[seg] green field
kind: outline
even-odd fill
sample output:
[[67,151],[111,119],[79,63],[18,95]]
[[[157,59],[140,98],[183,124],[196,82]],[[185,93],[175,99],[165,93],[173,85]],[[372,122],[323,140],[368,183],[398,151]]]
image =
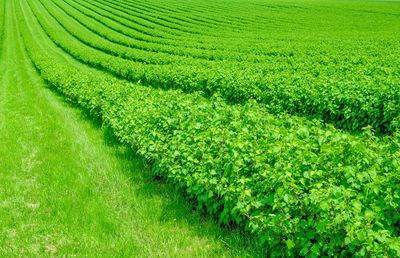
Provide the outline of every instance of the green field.
[[0,0],[0,233],[0,256],[174,256],[195,257],[328,256],[400,257],[400,1],[274,0],[23,0]]

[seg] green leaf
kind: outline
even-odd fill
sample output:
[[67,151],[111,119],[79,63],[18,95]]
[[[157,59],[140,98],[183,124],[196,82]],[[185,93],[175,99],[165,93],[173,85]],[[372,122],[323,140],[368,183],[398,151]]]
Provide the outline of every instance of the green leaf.
[[294,248],[294,244],[293,240],[289,239],[286,241],[287,248],[289,249],[293,249]]

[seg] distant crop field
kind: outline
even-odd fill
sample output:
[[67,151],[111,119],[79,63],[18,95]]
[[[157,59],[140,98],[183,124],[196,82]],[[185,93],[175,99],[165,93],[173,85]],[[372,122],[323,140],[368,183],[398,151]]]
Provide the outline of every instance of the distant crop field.
[[198,209],[215,218],[220,224],[241,228],[256,236],[261,244],[268,248],[269,255],[306,256],[400,256],[400,4],[395,1],[253,0],[123,0],[27,0],[13,1],[12,10],[22,35],[25,51],[42,79],[73,102],[101,119],[114,133],[122,143],[131,146],[151,167],[153,172],[185,193]]
[[[74,56],[84,62],[131,81],[166,89],[181,89],[186,92],[202,91],[207,97],[218,93],[229,102],[242,103],[251,98],[268,105],[271,113],[286,111],[292,114],[317,118],[349,131],[356,131],[368,125],[383,133],[392,132],[398,127],[399,117],[398,95],[395,89],[399,84],[399,21],[399,15],[393,8],[394,3],[311,1],[293,2],[235,1],[231,2],[219,1],[210,3],[169,1],[160,3],[156,2],[91,1],[56,1],[48,7],[49,3],[44,2],[43,6],[54,21],[59,22],[63,29],[55,34],[47,30],[45,21],[40,21],[42,26],[56,43],[67,51],[72,51],[65,43],[64,31],[71,37],[83,44],[78,50],[84,51],[88,47],[96,49],[93,53],[80,54],[74,51]],[[99,50],[106,58],[95,55]],[[40,19],[41,13],[35,13]]]

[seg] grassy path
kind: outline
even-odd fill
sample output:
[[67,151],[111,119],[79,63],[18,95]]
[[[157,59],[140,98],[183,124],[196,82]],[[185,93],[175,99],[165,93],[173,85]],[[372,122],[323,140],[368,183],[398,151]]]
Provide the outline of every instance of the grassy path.
[[[164,184],[153,180],[148,171],[130,149],[117,143],[110,133],[78,109],[69,106],[62,97],[49,90],[35,71],[26,55],[14,13],[18,1],[7,0],[6,7],[5,35],[0,62],[0,243],[0,256],[75,255],[156,256],[253,256],[261,251],[247,247],[249,242],[237,233],[224,231],[212,222],[195,213],[180,195]],[[38,32],[38,40],[45,42],[45,34]],[[56,47],[43,45],[56,52]],[[25,16],[30,16],[27,10],[23,8]],[[31,30],[39,28],[33,24]],[[71,58],[64,54],[63,59]]]

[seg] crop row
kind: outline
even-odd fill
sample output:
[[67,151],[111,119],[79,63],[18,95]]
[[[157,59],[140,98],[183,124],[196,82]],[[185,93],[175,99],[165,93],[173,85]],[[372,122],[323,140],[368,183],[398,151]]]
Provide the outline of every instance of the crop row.
[[129,144],[148,161],[152,164],[153,172],[186,191],[189,196],[197,201],[198,207],[217,217],[221,223],[236,223],[252,231],[273,250],[289,254],[316,255],[400,255],[399,228],[400,216],[397,212],[400,208],[399,139],[394,137],[376,138],[367,130],[364,136],[355,137],[318,123],[288,115],[270,115],[264,106],[252,101],[242,105],[230,105],[218,96],[207,99],[196,93],[186,94],[178,90],[164,90],[119,80],[111,76],[77,68],[57,61],[46,53],[30,32],[17,7],[20,26],[28,55],[44,80],[72,100],[101,118],[112,129],[122,142]]
[[211,33],[211,35],[216,37],[215,31],[212,30],[212,27],[203,23],[201,25],[186,21],[183,19],[179,19],[173,18],[167,15],[157,15],[153,12],[147,12],[142,9],[136,8],[119,3],[116,3],[108,1],[98,0],[92,1],[98,6],[107,10],[111,10],[117,12],[114,14],[123,14],[128,20],[132,17],[138,18],[143,21],[147,21],[147,22],[161,26],[166,29],[167,29],[172,33],[178,33],[181,35],[191,35],[195,34],[201,37],[209,37]]
[[[198,39],[198,37],[179,37],[162,32],[167,29],[160,26],[156,27],[156,29],[142,26],[141,25],[122,18],[90,4],[89,2],[78,2],[74,0],[65,1],[65,2],[80,11],[91,19],[94,19],[109,28],[130,37],[148,42],[154,43],[188,48],[192,51],[196,49],[200,49],[204,51],[227,51],[233,48],[236,52],[249,54],[265,55],[269,56],[274,53],[274,47],[269,46],[265,49],[261,47],[254,47],[260,45],[260,40],[254,40],[248,35],[245,36],[246,40],[238,40],[235,38],[229,38],[225,39],[218,37],[219,38]],[[247,60],[248,56],[246,58],[241,60]]]
[[[213,6],[209,4],[210,5],[198,5],[194,6],[193,2],[186,6],[186,2],[182,2],[172,1],[168,2],[168,6],[160,4],[159,2],[155,2],[131,1],[124,1],[123,3],[131,6],[140,7],[145,9],[154,11],[158,13],[179,14],[177,17],[185,18],[189,20],[197,21],[202,23],[209,24],[226,26],[235,25],[248,25],[251,20],[250,24],[256,26],[264,23],[259,19],[255,20],[245,16],[241,16],[240,19],[236,17],[229,16],[230,12],[226,10],[224,5]],[[115,2],[119,2],[121,3],[123,2],[119,0]]]
[[[63,3],[56,3],[57,7],[51,6],[50,8],[48,2],[42,1],[52,17],[63,26],[63,28],[80,41],[91,47],[95,48],[112,55],[144,63],[155,64],[167,64],[176,63],[180,65],[186,65],[220,67],[221,63],[213,64],[209,61],[200,59],[189,56],[176,55],[172,53],[176,51],[176,47],[164,47],[162,52],[159,52],[159,46],[150,46],[139,41],[132,40],[131,38],[123,37],[123,42],[129,43],[129,47],[118,42],[112,42],[124,35],[122,35],[115,32],[113,33],[101,26],[92,23],[78,12],[73,12],[74,16],[71,15],[71,11],[66,5],[62,6],[66,9],[61,8]],[[248,62],[241,62],[240,66],[245,66]],[[246,54],[246,59],[250,59],[253,57]]]
[[[179,46],[186,47],[193,47],[201,49],[205,49],[205,46],[202,46],[201,42],[197,42],[193,37],[183,40],[175,40],[177,38],[163,32],[164,28],[159,28],[155,30],[145,27],[140,24],[122,20],[120,20],[118,16],[114,16],[95,6],[90,6],[89,3],[83,2],[78,2],[73,0],[66,2],[71,5],[74,4],[76,9],[78,7],[80,11],[102,23],[109,28],[119,32],[127,36],[154,43]],[[223,48],[222,44],[220,44],[220,48]]]
[[162,28],[163,32],[171,35],[175,37],[178,36],[184,36],[188,34],[199,36],[201,35],[201,32],[197,30],[192,30],[183,26],[164,19],[157,18],[153,18],[143,15],[139,13],[135,13],[135,15],[131,15],[121,8],[116,7],[111,4],[97,1],[93,1],[89,0],[87,3],[104,11],[108,14],[111,14],[118,18],[118,20],[133,23],[139,24],[143,26],[152,29]]
[[[183,26],[184,28],[191,27],[201,31],[201,34],[209,35],[210,31],[220,30],[220,26],[222,26],[231,33],[243,31],[243,27],[239,25],[225,22],[227,21],[221,20],[219,24],[209,20],[204,21],[197,19],[188,19],[181,14],[177,14],[173,12],[166,12],[162,9],[151,8],[147,5],[141,5],[141,6],[136,3],[134,5],[130,5],[125,2],[120,1],[96,0],[103,3],[108,3],[108,6],[118,9],[132,15],[139,13],[146,17],[162,17],[166,17],[169,19],[164,21],[176,23]],[[248,31],[261,31],[266,28],[259,25],[259,23],[254,23],[249,27],[245,29]]]
[[[94,67],[102,69],[122,78],[135,82],[139,81],[144,84],[166,89],[173,88],[178,88],[188,92],[201,91],[210,96],[217,92],[229,101],[242,103],[252,98],[269,106],[270,112],[277,113],[284,111],[303,116],[309,116],[323,120],[350,131],[359,130],[364,127],[370,125],[380,132],[393,132],[399,125],[400,98],[398,88],[400,77],[396,76],[399,72],[391,69],[396,67],[376,67],[379,61],[379,56],[371,60],[376,62],[367,63],[359,60],[352,61],[350,57],[337,63],[336,69],[343,69],[340,73],[334,71],[331,67],[327,66],[325,60],[316,58],[307,60],[308,64],[300,64],[292,63],[289,58],[286,63],[272,63],[264,68],[262,64],[254,64],[246,63],[241,66],[233,62],[216,62],[204,67],[197,65],[195,61],[191,66],[178,64],[160,65],[148,64],[120,58],[89,47],[71,36],[58,24],[44,19],[45,12],[38,13],[37,9],[33,8],[37,18],[43,28],[53,41],[71,55],[83,62]],[[147,52],[146,55],[138,58],[151,60]],[[87,35],[94,34],[88,30]],[[118,51],[116,47],[113,51]]]
[[[238,26],[251,26],[258,29],[265,29],[266,24],[265,19],[253,18],[247,16],[248,12],[246,12],[244,16],[243,13],[235,13],[235,16],[231,16],[233,10],[225,7],[227,6],[223,4],[212,5],[211,2],[206,5],[202,4],[195,4],[194,2],[186,3],[188,2],[170,1],[168,3],[160,4],[159,2],[141,1],[121,1],[119,0],[114,2],[124,3],[126,5],[141,8],[141,10],[150,10],[154,13],[160,13],[160,15],[164,13],[169,15],[173,14],[175,18],[185,19],[188,21],[196,21],[200,24],[225,26],[223,28],[232,26],[242,28]],[[242,10],[248,11],[244,7]],[[236,16],[240,14],[240,17]]]
[[[143,9],[134,8],[126,6],[121,6],[121,4],[109,1],[101,0],[95,0],[90,3],[103,9],[113,13],[118,16],[122,16],[126,19],[138,18],[142,21],[146,21],[152,24],[161,26],[163,29],[167,29],[171,33],[178,33],[178,35],[191,35],[195,34],[197,38],[198,37],[207,37],[207,38],[211,36],[216,37],[224,37],[225,33],[221,34],[218,30],[216,32],[215,28],[210,27],[209,24],[204,23],[200,24],[196,24],[192,22],[179,20],[175,18],[172,18],[167,15],[155,15],[154,12],[144,12]],[[229,30],[230,34],[241,31],[241,28],[230,28],[226,26],[226,30]],[[239,37],[244,35],[237,34]]]
[[181,56],[190,56],[202,59],[215,59],[216,57],[215,53],[211,53],[209,50],[206,54],[205,50],[191,49],[176,46],[172,47],[168,45],[145,41],[138,36],[134,37],[136,38],[126,36],[116,31],[109,28],[102,23],[94,19],[90,18],[78,9],[78,10],[68,6],[66,2],[60,2],[59,4],[55,2],[60,8],[77,21],[88,29],[106,39],[112,42],[117,43],[121,45],[140,49],[149,51],[167,53],[176,55]]
[[[245,40],[237,40],[239,38],[230,36],[225,39],[220,37],[225,33],[225,28],[221,26],[219,37],[210,37],[206,40],[202,38],[189,36],[179,37],[176,35],[166,34],[162,35],[158,34],[163,31],[168,31],[168,29],[162,26],[153,26],[140,28],[137,23],[130,21],[132,15],[125,15],[126,19],[112,13],[112,7],[105,10],[95,5],[91,2],[79,2],[79,6],[85,6],[90,9],[95,11],[100,15],[123,25],[134,30],[138,30],[150,36],[158,35],[163,39],[172,39],[173,41],[180,42],[189,46],[202,47],[209,47],[228,48],[236,42],[238,47],[234,51],[242,51],[250,47],[250,51],[256,52],[257,54],[262,53],[263,50],[268,52],[270,48],[270,43],[276,41],[276,37],[282,39],[280,46],[299,42],[305,39],[315,41],[314,40],[331,42],[330,48],[335,47],[339,49],[346,47],[350,49],[357,47],[356,42],[348,41],[348,37],[344,38],[346,41],[335,40],[336,37],[343,38],[341,34],[336,31],[332,24],[329,25],[326,37],[322,35],[309,38],[310,32],[308,26],[292,24],[295,21],[301,20],[301,16],[293,17],[287,17],[289,24],[284,23],[282,17],[269,18],[275,20],[282,30],[276,30],[269,28],[269,32],[256,34],[256,37],[247,31],[240,33]],[[383,34],[374,35],[374,41],[379,41],[381,36],[390,37],[390,31],[381,33]],[[358,40],[363,35],[359,33],[350,40]],[[298,37],[293,41],[293,33],[298,33]],[[294,12],[288,13],[283,12],[282,14],[294,16]],[[361,43],[370,45],[371,42],[366,41]],[[359,26],[359,24],[351,24],[351,21],[348,21],[350,25]],[[328,36],[334,33],[334,39]],[[359,32],[363,32],[363,28],[359,28]],[[199,39],[201,44],[195,44]],[[369,39],[371,36],[366,30]],[[267,41],[267,44],[263,44],[263,41]],[[311,42],[304,42],[310,45]],[[386,37],[381,40],[387,40]],[[152,21],[149,17],[147,20]],[[291,10],[293,9],[285,8]],[[382,25],[378,23],[377,25]]]
[[140,33],[140,31],[133,32],[123,27],[110,24],[107,19],[89,10],[85,10],[84,8],[79,9],[74,3],[65,1],[59,2],[55,1],[55,3],[69,15],[73,17],[88,29],[113,42],[131,47],[160,52],[183,56],[190,56],[203,59],[216,60],[231,59],[240,61],[249,60],[259,61],[263,56],[246,54],[245,58],[239,53],[231,52],[220,50],[199,49],[192,46],[179,46],[178,40],[170,41],[165,41],[162,39],[155,39],[145,34]]
[[[170,62],[167,60],[175,60],[180,63],[185,62],[185,59],[179,58],[175,59],[170,56],[163,55],[163,53],[168,53],[172,55],[198,57],[196,49],[180,48],[174,45],[158,45],[154,43],[150,43],[143,40],[136,40],[114,31],[96,20],[91,19],[92,15],[81,11],[63,1],[56,1],[54,2],[65,14],[65,16],[69,16],[76,20],[80,25],[73,25],[66,21],[61,23],[68,31],[80,40],[93,47],[103,49],[106,53],[114,52],[115,55],[123,56],[126,50],[118,51],[119,46],[110,44],[107,46],[101,46],[98,38],[91,40],[89,36],[93,33],[82,33],[80,34],[87,35],[88,39],[79,35],[79,30],[88,30],[106,39],[101,43],[106,44],[110,41],[117,44],[151,52],[151,55],[156,56],[158,52],[162,52],[155,63]],[[240,63],[235,62],[236,67],[247,66],[248,62],[264,63],[256,67],[252,70],[260,70],[269,66],[269,63],[285,63],[294,62],[306,58],[311,53],[292,53],[297,49],[281,48],[281,52],[271,52],[263,54],[243,54],[232,51],[228,51],[220,52],[221,56],[213,51],[208,53],[214,52],[212,56],[207,58],[228,61],[240,61]],[[56,20],[69,19],[57,14]],[[154,59],[149,54],[142,59],[149,60]],[[332,47],[328,45],[323,45],[318,48]],[[199,64],[203,64],[202,60],[195,60]],[[300,45],[301,48],[308,50],[304,45]],[[135,56],[140,56],[140,52],[137,54],[131,54]],[[137,34],[130,34],[137,38]],[[372,59],[374,61],[379,60],[378,58]],[[216,66],[221,67],[220,62]],[[194,51],[196,55],[191,55]],[[291,67],[281,67],[286,69]],[[342,51],[349,50],[344,48]],[[120,55],[118,52],[122,52]],[[288,60],[289,58],[294,60]]]
[[[149,11],[146,7],[135,6],[129,5],[123,2],[100,1],[96,0],[96,2],[111,8],[115,10],[121,11],[129,15],[133,15],[143,19],[148,19],[152,22],[156,21],[160,21],[165,22],[168,26],[167,28],[173,26],[177,30],[189,33],[208,34],[210,29],[214,28],[216,27],[209,23],[200,23],[197,21],[190,20],[190,21],[179,15],[172,14],[163,12],[161,16],[153,9]],[[164,23],[162,26],[165,27]]]
[[165,6],[165,8],[153,3],[151,4],[141,3],[138,1],[133,2],[127,1],[115,1],[115,3],[123,4],[121,6],[127,6],[132,8],[136,8],[142,11],[147,12],[152,12],[156,14],[163,15],[167,15],[174,18],[179,20],[183,20],[194,23],[210,27],[221,26],[230,26],[234,25],[225,18],[205,16],[201,14],[198,9],[196,14],[190,13],[190,11],[183,12],[183,11],[178,9],[177,6]]
[[[164,27],[158,24],[154,24],[150,23],[149,18],[145,21],[141,21],[140,19],[134,19],[129,14],[121,15],[120,13],[116,14],[111,8],[105,9],[88,1],[83,2],[74,0],[70,0],[86,8],[100,16],[102,20],[105,20],[114,22],[113,27],[116,23],[126,28],[122,30],[128,35],[132,33],[132,29],[134,32],[138,31],[152,38],[156,37],[158,41],[186,46],[204,49],[218,49],[222,50],[230,47],[230,45],[241,45],[242,40],[235,42],[230,38],[224,39],[221,32],[219,37],[201,37],[196,34],[196,37],[182,33],[172,32],[168,27]],[[247,44],[237,49],[239,51],[245,51],[248,46]],[[250,42],[251,38],[247,37],[246,41]]]
[[[210,25],[223,26],[229,30],[230,27],[241,30],[252,31],[265,31],[268,27],[267,15],[264,17],[253,17],[248,15],[249,13],[246,8],[241,8],[237,9],[233,12],[232,7],[223,3],[213,2],[208,3],[205,5],[200,2],[197,3],[197,6],[194,2],[186,3],[188,2],[170,1],[164,5],[156,1],[155,2],[149,1],[144,2],[142,1],[126,1],[118,0],[112,2],[115,3],[123,4],[123,6],[130,6],[134,8],[134,10],[138,9],[145,12],[151,12],[154,14],[165,15],[180,20],[185,19],[186,21],[195,23],[199,25],[208,26]],[[104,1],[110,2],[112,1],[108,0],[101,0]],[[260,13],[266,13],[261,10]],[[256,10],[252,10],[253,14]]]
[[[350,60],[340,60],[348,57],[348,56],[354,49],[354,45],[343,44],[339,41],[334,41],[327,43],[314,43],[311,47],[308,41],[302,41],[296,42],[295,47],[293,42],[289,43],[285,40],[279,40],[273,39],[269,40],[263,39],[263,45],[259,48],[265,51],[260,51],[256,49],[251,49],[253,53],[230,51],[229,44],[223,41],[223,48],[228,50],[218,52],[214,49],[200,49],[196,49],[209,45],[208,41],[203,42],[202,45],[190,45],[190,47],[179,47],[177,42],[186,42],[191,39],[179,40],[175,38],[174,40],[165,42],[163,38],[153,38],[149,35],[144,34],[140,31],[134,30],[130,31],[129,28],[123,28],[123,26],[117,26],[117,22],[111,23],[104,16],[108,14],[104,11],[102,15],[97,14],[91,10],[83,8],[75,3],[66,1],[54,1],[62,4],[62,9],[85,25],[89,29],[106,38],[117,43],[135,47],[133,44],[138,44],[138,48],[156,51],[175,53],[187,55],[195,54],[192,57],[199,57],[198,53],[206,58],[214,60],[230,60],[259,62],[263,62],[267,66],[271,63],[303,62],[308,59],[312,58],[319,59],[321,54],[323,54],[329,57],[323,64],[333,66],[339,62],[347,62]],[[390,45],[385,45],[364,49],[363,48],[357,49],[357,53],[361,56],[369,55],[367,59],[375,63],[383,58],[388,53],[383,53],[380,55],[378,51],[379,47],[390,48]],[[116,33],[121,33],[120,38],[126,36],[124,41],[114,40],[118,37]],[[253,42],[240,42],[243,49]],[[157,34],[159,30],[155,31],[149,30],[147,34]],[[91,24],[93,19],[102,25],[96,24],[97,28],[94,28],[95,24]],[[130,43],[126,43],[129,38],[138,39]],[[111,36],[105,32],[110,30],[114,32]],[[260,41],[255,44],[260,46]],[[71,15],[71,7],[74,9]],[[71,6],[66,8],[66,4]],[[318,53],[314,53],[316,49]],[[344,69],[340,67],[336,69]],[[332,51],[334,49],[338,51]]]
[[61,24],[66,31],[85,44],[93,48],[98,49],[106,53],[126,59],[128,59],[139,62],[153,64],[163,64],[180,63],[184,65],[195,62],[200,64],[200,61],[192,58],[164,53],[150,52],[145,50],[123,46],[109,41],[95,34],[67,16],[55,7],[49,8],[49,4],[44,4],[52,17],[60,24]]
[[103,17],[99,16],[89,10],[85,11],[84,9],[77,9],[73,2],[69,3],[66,1],[54,1],[54,3],[86,28],[110,41],[121,45],[140,49],[155,52],[167,53],[180,56],[185,56],[209,60],[222,60],[253,61],[258,62],[263,57],[259,55],[252,55],[248,54],[244,57],[239,53],[217,50],[210,50],[179,46],[173,42],[165,42],[161,43],[157,40],[153,40],[148,37],[138,32],[134,33],[125,31],[117,28],[110,28]]

